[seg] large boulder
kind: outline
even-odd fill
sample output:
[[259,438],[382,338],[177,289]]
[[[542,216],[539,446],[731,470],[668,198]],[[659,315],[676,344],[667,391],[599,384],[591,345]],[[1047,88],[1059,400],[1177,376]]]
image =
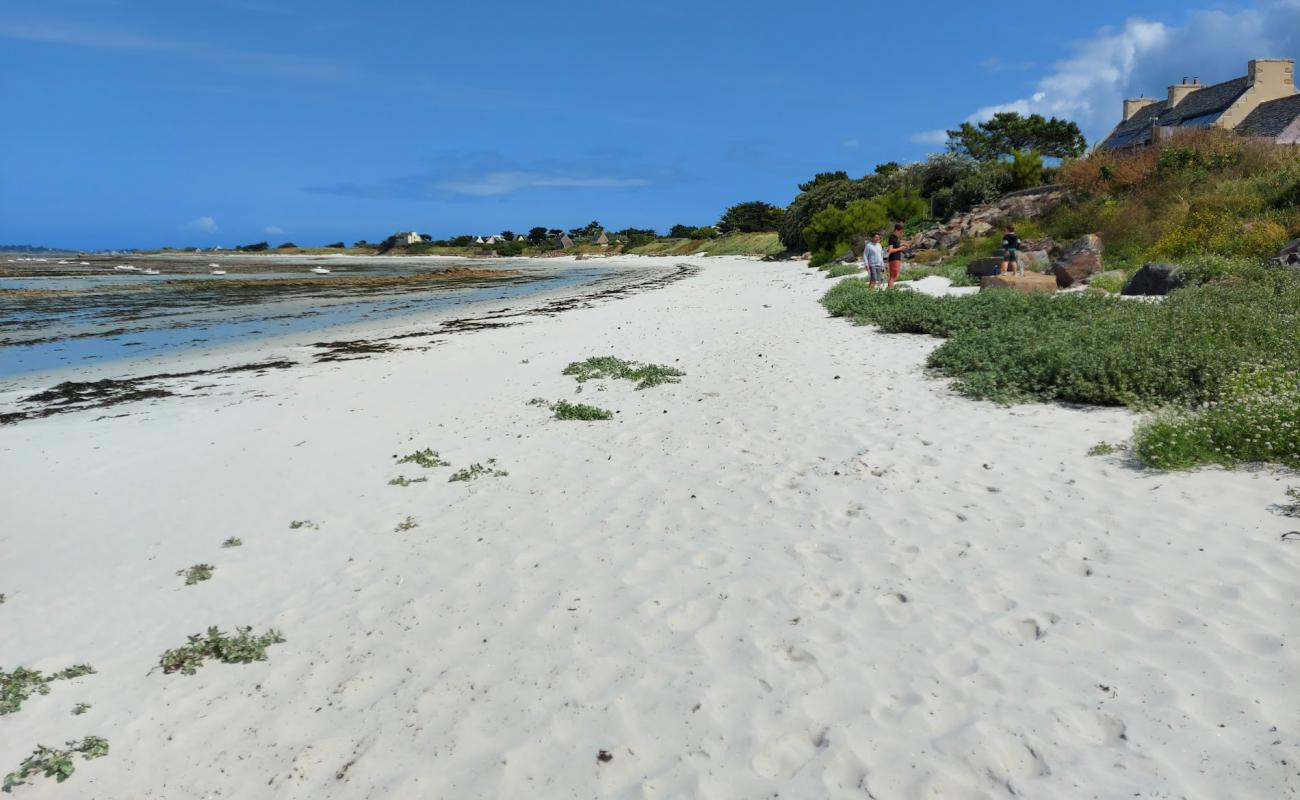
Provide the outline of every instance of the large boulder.
[[1121,294],[1133,296],[1165,295],[1184,284],[1184,279],[1180,265],[1165,263],[1146,263],[1132,275],[1121,290]]
[[1013,275],[999,275],[980,278],[981,290],[988,289],[1009,289],[1025,293],[1049,293],[1057,291],[1057,282],[1053,276],[1039,273],[1027,273],[1023,276]]
[[1030,250],[1017,253],[1020,265],[1026,270],[1039,271],[1045,271],[1050,267],[1051,259],[1047,250]]
[[1065,288],[1078,284],[1085,284],[1090,278],[1103,270],[1102,261],[1103,244],[1100,238],[1093,233],[1083,237],[1064,249],[1058,248],[1053,253],[1052,273],[1056,278],[1058,287]]
[[1279,264],[1285,266],[1296,265],[1300,265],[1300,237],[1292,241],[1279,251],[1274,260]]
[[994,231],[994,226],[988,222],[980,220],[972,222],[967,230],[967,235],[976,238],[986,236]]
[[968,264],[966,271],[969,276],[976,277],[986,277],[996,275],[1000,272],[1001,259],[997,257],[975,259]]

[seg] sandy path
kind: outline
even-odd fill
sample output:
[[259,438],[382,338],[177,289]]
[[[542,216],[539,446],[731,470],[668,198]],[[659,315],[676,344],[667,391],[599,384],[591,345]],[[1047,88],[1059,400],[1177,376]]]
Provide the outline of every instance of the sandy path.
[[[1147,474],[1084,453],[1095,441],[1125,439],[1134,419],[1125,411],[1028,406],[1006,409],[956,398],[919,369],[934,340],[880,335],[826,317],[815,300],[830,283],[802,266],[715,258],[697,276],[661,289],[513,327],[451,338],[435,347],[238,379],[216,395],[120,406],[121,419],[74,413],[0,429],[5,520],[0,537],[0,665],[55,669],[86,660],[99,674],[62,683],[0,721],[0,772],[14,767],[33,746],[95,733],[111,740],[110,756],[81,764],[67,785],[41,782],[15,790],[28,798],[357,797],[499,797],[1278,798],[1295,794],[1300,737],[1295,641],[1300,545],[1278,541],[1295,522],[1270,513],[1289,480],[1270,473]],[[263,664],[206,666],[194,677],[148,673],[161,652],[210,624],[281,628],[287,638]],[[559,372],[569,361],[605,353],[681,366],[684,382],[638,392],[621,382],[582,391]],[[428,446],[459,467],[495,457],[509,476],[448,484],[449,468],[395,467],[392,456]],[[556,422],[527,399],[581,399],[620,412],[613,423]],[[200,561],[217,565],[213,580],[186,588],[173,572]],[[432,478],[406,488],[386,485],[397,474]],[[288,529],[295,518],[319,521],[319,529]],[[419,527],[393,531],[409,515]]]

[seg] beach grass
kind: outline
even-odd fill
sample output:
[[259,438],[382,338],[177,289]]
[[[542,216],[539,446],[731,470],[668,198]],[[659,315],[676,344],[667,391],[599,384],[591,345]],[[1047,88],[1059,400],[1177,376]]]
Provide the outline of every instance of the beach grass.
[[737,255],[771,255],[783,252],[785,248],[780,244],[779,235],[775,232],[759,232],[755,233],[734,233],[711,239],[659,239],[629,250],[630,254],[657,256],[705,255],[712,256]]
[[435,468],[439,467],[450,466],[450,462],[443,460],[438,452],[430,448],[427,448],[411,453],[398,459],[397,464],[403,464],[412,463],[425,468]]
[[508,472],[497,467],[496,459],[490,457],[485,464],[476,463],[455,472],[449,478],[449,482],[466,482],[476,480],[483,477],[503,477],[508,476]]
[[613,418],[614,414],[608,410],[586,404],[574,403],[562,400],[553,405],[554,419],[563,420],[598,421],[609,420]]
[[176,575],[184,577],[185,581],[185,585],[193,585],[211,579],[215,568],[212,564],[195,564],[193,566],[177,571]]

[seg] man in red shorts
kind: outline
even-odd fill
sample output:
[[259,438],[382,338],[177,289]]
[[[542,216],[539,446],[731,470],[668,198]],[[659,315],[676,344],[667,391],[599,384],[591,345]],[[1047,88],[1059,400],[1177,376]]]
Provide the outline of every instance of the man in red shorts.
[[909,248],[902,243],[901,237],[905,226],[899,223],[894,226],[893,231],[888,241],[887,257],[888,263],[888,277],[887,288],[892,288],[900,273],[903,253]]

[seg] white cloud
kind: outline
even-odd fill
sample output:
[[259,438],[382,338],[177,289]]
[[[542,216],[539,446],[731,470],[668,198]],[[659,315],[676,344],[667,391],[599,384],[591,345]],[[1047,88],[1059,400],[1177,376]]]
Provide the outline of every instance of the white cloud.
[[946,143],[948,138],[946,129],[938,129],[936,130],[922,131],[914,133],[910,136],[912,142],[931,145],[942,145]]
[[1104,29],[1075,45],[1072,56],[1056,63],[1050,73],[1038,80],[1031,95],[980,108],[967,119],[982,122],[1001,110],[1070,118],[1078,122],[1091,140],[1103,135],[1118,121],[1124,97],[1147,96],[1164,97],[1167,86],[1186,77],[1200,77],[1203,83],[1214,83],[1244,75],[1247,61],[1253,58],[1295,57],[1300,49],[1300,0],[1276,0],[1257,7],[1235,11],[1203,10],[1191,12],[1180,25],[1131,17],[1118,29]]
[[588,177],[515,170],[489,172],[479,176],[437,182],[436,188],[449,193],[483,197],[510,194],[527,189],[540,188],[626,188],[647,186],[651,182],[645,179],[608,176]]
[[859,147],[861,143],[859,138],[850,138],[845,140],[841,143],[842,147],[851,149]]
[[209,216],[202,216],[189,222],[182,226],[183,230],[202,233],[214,233],[220,230],[215,220]]
[[274,225],[267,225],[263,227],[263,234],[276,235],[285,233],[285,231],[279,227]]

